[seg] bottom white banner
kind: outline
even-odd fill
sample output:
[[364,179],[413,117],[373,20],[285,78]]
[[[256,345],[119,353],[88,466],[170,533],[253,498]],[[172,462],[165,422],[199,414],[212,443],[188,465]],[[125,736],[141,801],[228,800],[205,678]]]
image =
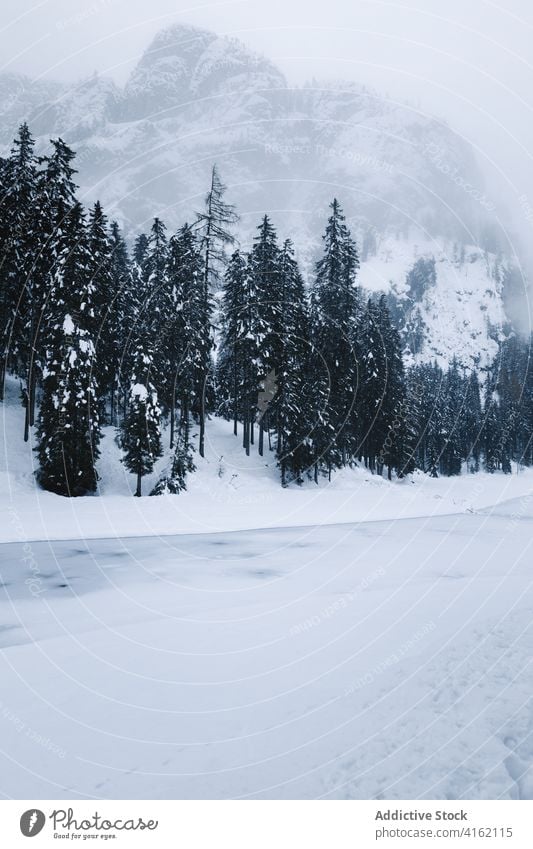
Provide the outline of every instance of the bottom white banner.
[[533,848],[533,803],[524,801],[421,802],[351,801],[125,801],[10,801],[0,801],[0,845],[7,848],[28,846],[28,840],[35,839],[35,847],[57,846],[67,841],[82,844],[124,847],[177,847],[251,849],[301,849],[388,847],[504,846],[515,849]]

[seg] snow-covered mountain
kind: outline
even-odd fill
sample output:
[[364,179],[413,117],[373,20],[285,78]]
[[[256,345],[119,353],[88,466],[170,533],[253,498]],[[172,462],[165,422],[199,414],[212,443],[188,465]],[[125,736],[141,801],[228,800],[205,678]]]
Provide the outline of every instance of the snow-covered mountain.
[[29,80],[13,74],[0,76],[0,101],[3,113],[0,142],[6,150],[19,122],[26,118],[43,149],[50,136],[61,135],[78,151],[79,182],[87,202],[100,197],[110,215],[118,219],[130,235],[147,227],[152,216],[160,215],[171,228],[190,218],[203,201],[212,162],[216,161],[242,216],[240,238],[246,244],[263,212],[269,212],[281,237],[290,236],[295,241],[304,269],[311,269],[332,196],[338,196],[360,244],[363,261],[361,284],[370,289],[392,291],[400,301],[400,312],[406,313],[406,275],[420,257],[435,258],[436,279],[420,300],[417,318],[422,339],[419,356],[448,360],[453,352],[466,364],[491,358],[506,323],[504,280],[513,273],[512,265],[502,252],[502,242],[473,152],[445,123],[353,83],[314,82],[302,88],[291,88],[280,71],[267,59],[252,52],[239,41],[180,24],[159,32],[121,90],[110,80],[95,75],[71,87]]

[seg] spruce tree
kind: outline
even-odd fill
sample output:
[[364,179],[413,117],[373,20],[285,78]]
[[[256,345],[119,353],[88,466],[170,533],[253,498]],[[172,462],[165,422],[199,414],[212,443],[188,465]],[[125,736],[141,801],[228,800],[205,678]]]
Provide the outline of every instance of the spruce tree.
[[43,395],[40,409],[38,433],[39,480],[43,488],[62,495],[77,496],[93,492],[97,485],[96,461],[99,455],[100,430],[95,372],[95,347],[91,332],[94,319],[93,297],[94,291],[90,273],[91,256],[89,252],[83,210],[78,203],[62,221],[64,246],[56,261],[50,287],[47,338],[43,368]]
[[[207,308],[212,290],[217,286],[221,269],[225,265],[227,247],[233,245],[235,240],[230,228],[238,221],[238,217],[233,206],[225,202],[224,197],[227,188],[222,181],[215,163],[212,168],[210,188],[205,199],[204,210],[197,213],[196,230],[200,238],[200,244],[203,257],[203,271],[204,303]],[[200,426],[199,441],[199,455],[204,457],[206,405],[206,390],[209,373],[209,369],[200,377],[200,382],[204,387],[204,391],[200,399],[199,422]]]
[[361,316],[358,337],[359,361],[359,382],[356,406],[354,410],[354,425],[357,429],[359,457],[363,459],[365,466],[373,472],[377,470],[380,475],[385,461],[384,453],[388,430],[387,416],[384,407],[385,394],[387,386],[388,373],[387,352],[380,325],[379,308],[371,298]]
[[247,324],[247,259],[237,249],[231,257],[225,274],[220,318],[221,328],[221,339],[217,355],[217,364],[216,377],[218,402],[217,409],[218,413],[228,419],[233,419],[233,434],[237,435],[238,421],[242,420],[244,408],[243,398],[244,342],[243,331]]
[[[26,123],[20,127],[9,157],[4,163],[2,185],[2,201],[0,213],[0,236],[2,240],[2,254],[0,262],[0,400],[2,397],[5,371],[9,367],[25,381],[27,376],[31,345],[31,335],[33,303],[30,271],[39,247],[39,238],[35,228],[35,211],[37,180],[37,171],[33,139]],[[27,408],[27,387],[24,388],[23,397]]]
[[409,379],[409,384],[412,388],[412,395],[415,399],[414,403],[416,411],[416,431],[414,435],[416,446],[415,458],[417,467],[434,478],[439,475],[440,461],[444,443],[443,430],[443,419],[446,403],[445,392],[445,376],[437,363],[416,365],[410,372]]
[[442,474],[449,476],[460,475],[463,450],[462,440],[463,432],[462,419],[465,399],[464,384],[459,371],[457,362],[454,358],[446,374],[444,389],[444,395],[447,402],[443,405],[441,431],[444,440],[440,460],[440,467]]
[[469,472],[474,473],[478,472],[480,465],[482,418],[479,382],[477,371],[473,371],[465,377],[465,397],[462,414],[462,454]]
[[354,423],[354,411],[358,381],[356,336],[360,310],[356,278],[359,262],[356,246],[345,223],[345,217],[336,198],[331,205],[331,214],[323,237],[324,247],[323,257],[316,265],[316,278],[312,295],[313,341],[327,368],[329,377],[329,400],[322,417],[323,424],[328,432],[332,430],[335,434],[335,441],[330,443],[329,432],[321,439],[322,449],[321,459],[330,474],[332,467],[340,467],[350,460],[357,451],[357,427]]
[[405,377],[399,334],[390,319],[385,296],[381,296],[378,306],[378,316],[379,330],[385,351],[386,363],[386,381],[381,411],[387,430],[380,456],[386,466],[389,480],[391,479],[393,470],[401,477],[413,470],[414,466],[412,436],[408,421],[407,401]]
[[169,374],[170,364],[166,348],[166,332],[165,327],[170,315],[171,303],[170,285],[167,272],[168,244],[165,225],[159,218],[155,218],[149,234],[141,269],[141,306],[138,318],[144,344],[148,348],[151,359],[151,379],[158,394],[159,402],[166,416],[169,412],[165,387]]
[[280,296],[280,359],[277,370],[277,392],[267,413],[276,429],[276,451],[283,487],[292,479],[301,484],[304,475],[313,465],[312,431],[315,423],[314,415],[317,380],[309,368],[311,353],[309,335],[310,331],[308,310],[303,281],[294,254],[292,242],[286,239],[279,260]]
[[42,371],[45,352],[53,341],[48,338],[55,325],[49,321],[53,310],[52,298],[55,287],[50,288],[50,281],[54,279],[54,270],[60,256],[64,258],[65,250],[69,250],[69,235],[68,219],[73,208],[77,206],[76,187],[73,178],[76,172],[72,165],[75,154],[62,139],[51,140],[52,154],[40,158],[40,162],[43,167],[38,174],[34,215],[34,230],[39,242],[28,276],[28,286],[31,292],[31,318],[29,328],[29,345],[27,385],[27,413],[24,438],[28,440],[28,430],[34,423],[37,384]]
[[489,373],[486,378],[484,394],[483,419],[483,428],[482,432],[483,438],[484,467],[486,472],[493,473],[500,469],[502,464],[502,447],[505,425],[502,421],[495,392],[494,379],[493,375]]
[[142,497],[142,477],[152,472],[156,461],[162,454],[160,423],[160,410],[155,388],[151,382],[150,375],[152,359],[145,345],[139,340],[135,347],[133,371],[132,370],[128,409],[121,426],[121,444],[124,452],[123,463],[130,472],[136,475],[136,497]]
[[206,302],[202,274],[202,259],[195,236],[191,228],[186,224],[170,239],[168,252],[167,275],[169,293],[167,311],[168,316],[163,337],[163,343],[168,361],[168,378],[165,384],[167,404],[171,412],[171,448],[174,442],[174,412],[178,401],[180,406],[180,420],[179,427],[185,452],[189,452],[189,419],[191,415],[200,416],[205,389],[205,380],[210,370],[212,341],[210,330],[210,301]]
[[[264,388],[264,383],[269,375],[273,375],[276,381],[282,365],[283,301],[283,281],[281,271],[281,254],[277,242],[276,232],[266,214],[258,228],[258,233],[249,256],[248,272],[253,290],[254,308],[251,317],[251,332],[255,339],[256,347],[256,354],[251,366],[256,372],[255,378],[260,388]],[[258,451],[261,456],[264,451],[264,433],[270,429],[270,413],[268,408],[259,420],[259,438]]]
[[121,397],[123,409],[127,404],[128,376],[131,371],[131,335],[136,323],[139,306],[138,292],[133,284],[133,277],[126,244],[117,222],[112,222],[110,231],[112,289],[114,293],[114,306],[111,314],[112,318],[109,329],[114,333],[111,369],[113,376],[111,395],[111,418],[113,425],[118,423],[118,410]]
[[192,457],[191,448],[187,443],[185,434],[180,432],[177,438],[174,452],[169,471],[160,478],[150,494],[151,496],[178,494],[187,489],[186,482],[187,475],[195,470],[195,468]]
[[220,177],[216,164],[212,166],[210,188],[205,198],[203,211],[196,213],[195,229],[200,238],[200,245],[203,256],[203,280],[207,295],[210,288],[217,285],[221,269],[226,265],[226,247],[234,245],[235,239],[230,229],[238,222],[238,216],[233,205],[227,203],[224,199],[226,188]]
[[95,312],[93,333],[97,352],[97,378],[103,418],[106,417],[106,397],[110,400],[110,420],[113,416],[113,398],[118,347],[117,296],[113,271],[113,250],[108,231],[108,221],[98,200],[90,211],[88,222],[88,238],[91,257],[91,267],[90,271],[94,288],[94,296]]

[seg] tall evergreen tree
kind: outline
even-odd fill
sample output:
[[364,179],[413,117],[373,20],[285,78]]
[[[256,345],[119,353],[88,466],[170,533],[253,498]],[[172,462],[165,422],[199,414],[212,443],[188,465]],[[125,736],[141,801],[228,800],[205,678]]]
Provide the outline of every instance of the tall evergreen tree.
[[210,302],[205,300],[202,273],[202,260],[194,233],[186,223],[171,239],[169,244],[167,274],[169,285],[168,319],[164,339],[164,344],[169,361],[168,374],[165,391],[168,405],[171,411],[171,448],[174,442],[174,411],[178,401],[180,406],[180,433],[183,450],[189,453],[189,419],[191,414],[200,415],[205,388],[205,377],[209,373],[212,343],[210,331]]
[[[238,217],[233,206],[227,203],[224,199],[226,188],[221,179],[216,164],[212,167],[210,188],[205,199],[204,210],[197,213],[196,229],[200,237],[200,243],[203,256],[203,271],[204,303],[208,305],[212,288],[216,287],[219,279],[220,270],[225,264],[227,247],[233,245],[235,240],[230,228],[238,221]],[[204,457],[206,408],[206,390],[209,373],[207,370],[201,377],[201,382],[204,387],[204,392],[200,399],[199,422],[200,426],[199,441],[199,450],[200,456]]]
[[388,433],[388,425],[387,416],[383,408],[388,376],[387,350],[381,330],[379,309],[376,303],[370,298],[361,317],[358,338],[359,360],[359,380],[357,404],[354,410],[354,428],[357,428],[359,456],[373,473],[378,463],[380,467],[376,470],[381,474],[381,468],[385,462],[384,448]]
[[358,381],[357,352],[356,344],[357,326],[360,315],[359,299],[356,278],[359,262],[356,246],[345,223],[345,217],[336,198],[331,205],[331,214],[323,237],[324,247],[323,256],[316,266],[316,279],[312,295],[312,310],[314,343],[327,367],[329,375],[329,400],[323,415],[323,424],[335,433],[335,441],[326,448],[327,439],[323,439],[322,461],[330,472],[332,467],[343,465],[355,455],[357,448],[357,429],[354,425],[353,417]]
[[455,358],[446,373],[444,391],[446,402],[443,406],[441,431],[444,441],[440,459],[440,465],[441,473],[447,476],[460,475],[463,452],[463,416],[465,397],[465,386],[460,374]]
[[238,420],[242,420],[244,408],[243,393],[244,355],[243,332],[247,325],[247,259],[236,249],[229,262],[225,275],[221,311],[221,338],[218,351],[216,377],[218,402],[217,411],[227,419],[233,418],[234,435],[237,435]]
[[38,434],[39,480],[43,487],[58,494],[73,496],[83,495],[96,489],[97,479],[95,464],[99,454],[100,429],[98,412],[97,385],[95,378],[95,349],[90,329],[94,326],[93,287],[90,274],[91,255],[89,250],[83,211],[78,203],[63,219],[64,244],[55,264],[49,295],[50,314],[43,372],[43,396],[40,410]]
[[210,187],[204,202],[204,209],[196,214],[196,219],[195,229],[200,237],[200,243],[203,256],[203,277],[206,295],[210,287],[216,286],[221,270],[226,264],[226,250],[228,246],[233,246],[236,241],[230,229],[238,222],[238,216],[233,205],[227,203],[224,199],[227,188],[222,181],[216,164],[212,166]]
[[[21,378],[26,379],[31,345],[31,331],[33,302],[30,281],[30,270],[35,257],[39,241],[35,226],[35,211],[37,176],[36,160],[34,154],[34,141],[25,122],[20,128],[3,171],[2,201],[0,213],[0,236],[2,240],[2,255],[0,261],[0,332],[1,336],[0,379],[0,400],[2,396],[6,368],[11,367]],[[27,391],[23,396],[27,407]]]
[[468,471],[474,473],[479,471],[480,464],[481,448],[482,417],[479,381],[477,373],[473,371],[465,377],[465,396],[461,419],[462,431],[462,456],[467,465]]
[[[268,376],[273,375],[276,380],[282,366],[283,302],[283,277],[281,273],[281,254],[277,242],[276,232],[266,214],[258,228],[258,233],[249,256],[248,270],[254,295],[254,309],[251,315],[252,322],[251,331],[256,343],[256,356],[250,365],[256,372],[256,379],[259,387],[263,387]],[[268,409],[261,417],[259,423],[259,454],[263,456],[264,446],[264,433],[270,428],[270,414]]]
[[157,217],[153,220],[141,268],[141,308],[138,316],[139,330],[144,341],[144,345],[149,347],[151,362],[151,379],[157,391],[159,403],[163,405],[165,414],[169,412],[166,403],[166,396],[164,385],[168,379],[169,361],[167,354],[165,340],[165,326],[170,316],[171,300],[170,285],[167,272],[168,246],[165,224]]
[[156,391],[150,379],[152,360],[140,338],[135,348],[133,372],[132,370],[128,411],[121,425],[121,442],[124,453],[123,462],[127,469],[137,477],[135,497],[142,497],[142,477],[152,472],[156,461],[162,454],[160,423],[160,411]]
[[111,415],[112,423],[117,424],[118,409],[121,397],[123,409],[127,407],[127,394],[129,387],[128,377],[131,372],[131,338],[139,310],[139,294],[133,283],[133,277],[126,244],[120,230],[118,223],[114,221],[111,225],[110,232],[112,289],[114,293],[114,305],[110,330],[114,331],[111,371],[113,375],[111,398],[112,404]]
[[387,468],[389,480],[393,470],[401,477],[413,470],[414,466],[412,435],[409,423],[405,377],[399,334],[390,319],[385,296],[381,296],[378,307],[378,318],[380,334],[384,347],[386,359],[386,381],[381,412],[387,428],[387,434],[380,453],[379,462],[383,461]]
[[280,330],[279,361],[276,374],[277,392],[266,414],[276,429],[276,452],[283,486],[287,485],[290,479],[302,482],[304,473],[309,471],[313,464],[312,431],[315,423],[314,416],[317,380],[310,370],[310,331],[308,310],[303,281],[294,254],[292,242],[286,239],[279,258],[280,302]]
[[91,261],[90,272],[94,288],[95,315],[93,332],[97,353],[96,377],[102,404],[102,416],[106,418],[106,397],[110,402],[110,415],[111,421],[113,416],[113,400],[116,364],[118,327],[117,318],[117,295],[114,286],[113,250],[108,230],[108,221],[98,200],[90,211],[88,222],[88,238]]
[[48,334],[55,327],[51,319],[54,307],[52,297],[56,289],[49,284],[54,278],[54,270],[60,256],[64,257],[69,248],[70,233],[67,224],[71,211],[77,206],[76,187],[73,177],[76,172],[72,165],[75,154],[61,138],[51,142],[53,150],[51,154],[40,158],[40,162],[43,167],[38,175],[35,208],[35,232],[38,236],[39,244],[28,277],[28,285],[31,292],[31,317],[29,333],[30,347],[28,358],[27,393],[27,414],[24,439],[28,440],[28,429],[34,424],[37,383],[42,372],[44,353],[53,343]]

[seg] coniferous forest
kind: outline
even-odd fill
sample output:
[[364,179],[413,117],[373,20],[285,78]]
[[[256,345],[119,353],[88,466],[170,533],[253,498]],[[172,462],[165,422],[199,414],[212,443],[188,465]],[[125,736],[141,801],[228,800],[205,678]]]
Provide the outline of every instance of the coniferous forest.
[[215,415],[229,420],[244,453],[275,454],[282,486],[320,479],[345,466],[362,465],[379,476],[402,477],[416,469],[433,476],[485,471],[511,473],[513,464],[532,465],[533,389],[529,339],[514,335],[503,341],[491,368],[467,370],[452,358],[448,369],[406,358],[394,308],[385,295],[369,297],[359,276],[359,255],[338,200],[332,200],[312,279],[303,280],[292,241],[280,239],[267,214],[259,221],[251,249],[241,250],[236,239],[238,214],[225,197],[225,187],[215,166],[202,210],[173,234],[158,217],[130,246],[98,202],[87,210],[76,197],[75,154],[62,139],[53,140],[46,156],[36,156],[30,130],[23,124],[9,156],[0,161],[0,288],[0,394],[8,373],[18,378],[25,416],[20,438],[28,441],[34,425],[41,487],[69,497],[98,491],[97,463],[103,425],[115,425],[125,467],[137,477],[136,495],[142,495],[142,482],[170,442],[173,460],[150,494],[180,493],[195,470],[196,454],[203,458],[209,419]]

